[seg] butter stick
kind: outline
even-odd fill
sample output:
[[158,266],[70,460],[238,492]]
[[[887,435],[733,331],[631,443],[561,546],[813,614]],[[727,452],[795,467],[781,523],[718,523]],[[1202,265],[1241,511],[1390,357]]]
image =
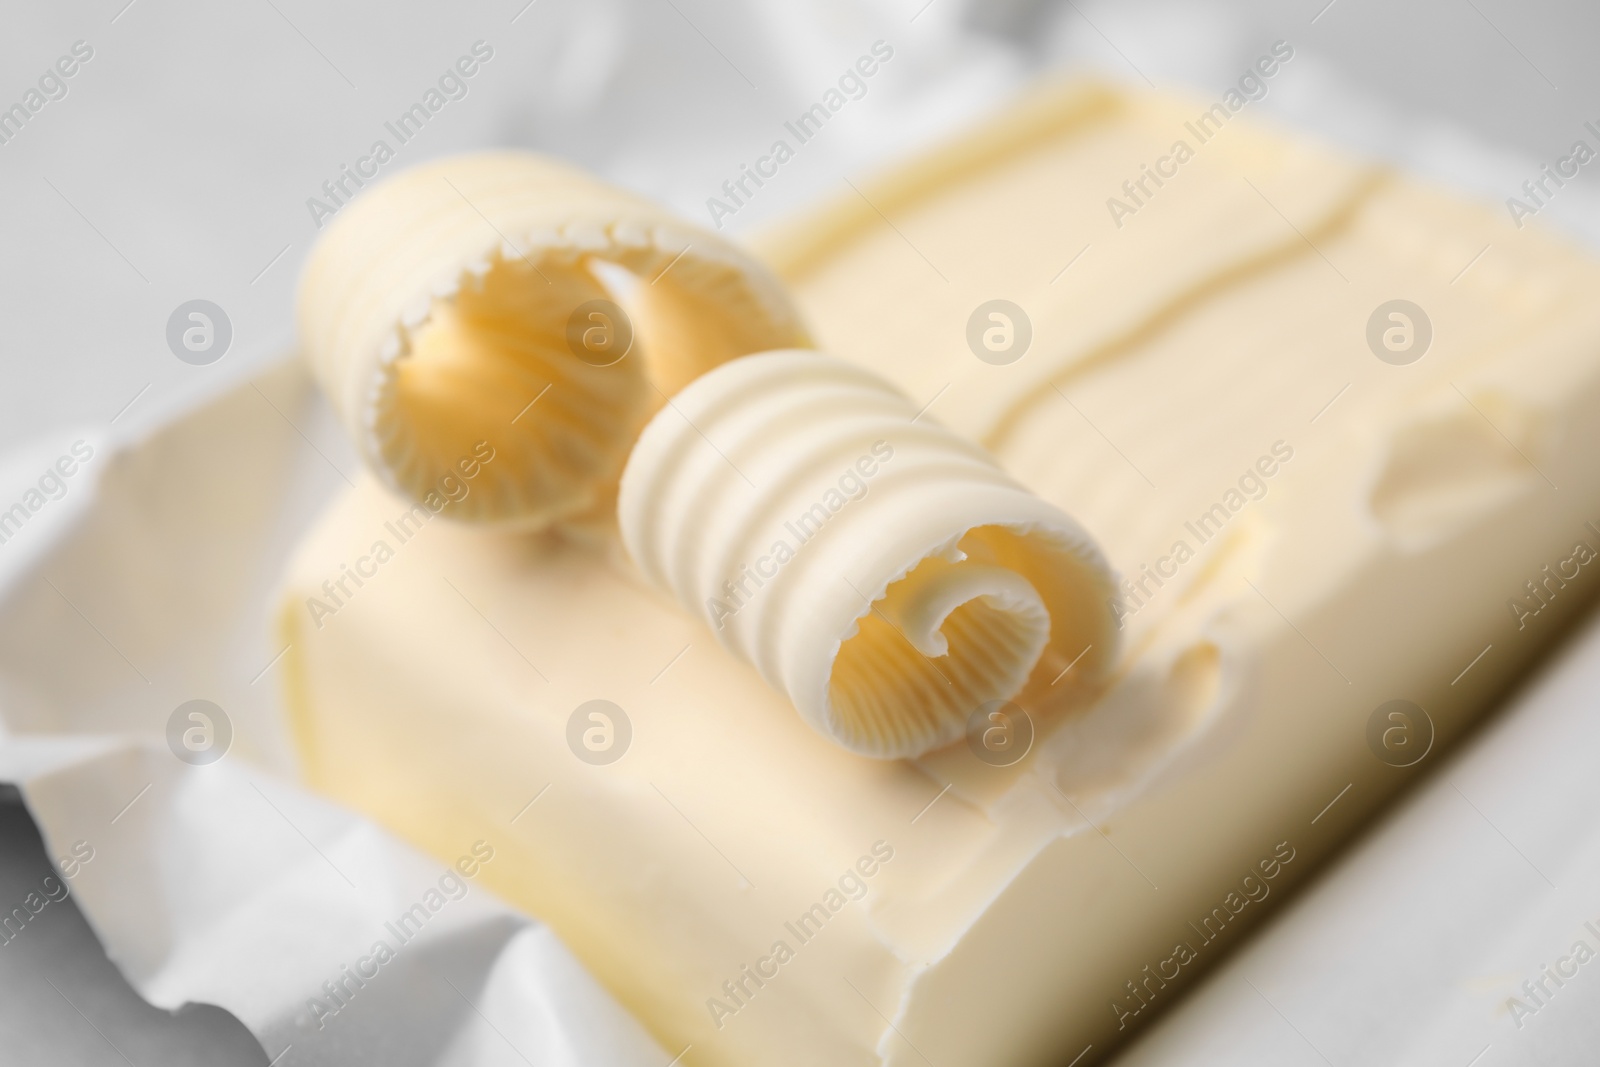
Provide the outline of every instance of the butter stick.
[[[369,480],[337,501],[289,568],[281,616],[289,706],[308,780],[446,858],[478,836],[497,841],[494,889],[543,918],[681,1062],[704,1067],[955,1064],[1031,1067],[1098,1060],[1164,1008],[1409,777],[1425,770],[1591,597],[1592,580],[1546,580],[1600,521],[1600,267],[1556,237],[1235,118],[1118,229],[1104,202],[1170,148],[1205,104],[1091,88],[1045,92],[971,135],[859,186],[883,217],[852,192],[759,246],[789,283],[822,348],[893,383],[915,407],[987,444],[1011,477],[1091,530],[1123,580],[1122,650],[1104,691],[1082,708],[1046,719],[1024,760],[997,767],[959,743],[911,760],[866,760],[817,734],[755,668],[716,643],[705,625],[603,545],[546,535],[532,540],[431,522],[400,545],[386,528],[406,504]],[[994,298],[1010,299],[1033,319],[1032,346],[1009,366],[982,362],[967,344],[968,317]],[[1393,699],[1426,712],[1432,753],[1407,770],[1368,745],[1372,716]],[[1430,317],[1431,346],[1409,364],[1381,360],[1366,339],[1375,310],[1403,298]],[[326,581],[381,539],[395,551],[329,614],[312,609]]]

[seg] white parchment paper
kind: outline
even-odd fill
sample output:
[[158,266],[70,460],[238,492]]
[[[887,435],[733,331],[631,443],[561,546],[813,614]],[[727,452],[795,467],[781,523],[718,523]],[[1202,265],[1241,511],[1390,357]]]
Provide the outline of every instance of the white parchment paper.
[[368,823],[238,760],[196,767],[177,761],[164,744],[97,737],[55,738],[0,743],[0,777],[20,784],[77,902],[132,985],[155,1005],[174,1009],[191,1001],[228,1008],[255,1034],[274,1063],[310,1064],[490,1065],[528,1063],[566,1067],[595,1064],[659,1067],[669,1059],[584,970],[547,928],[513,912],[473,882],[495,853],[485,841],[450,866],[424,857]]
[[[60,455],[91,454],[3,548],[0,592],[0,692],[10,733],[0,738],[0,780],[17,784],[77,904],[128,981],[152,1004],[171,1009],[196,1001],[226,1007],[284,1064],[492,1065],[518,1063],[660,1067],[671,1058],[597,985],[547,928],[507,907],[474,882],[495,854],[492,840],[446,862],[422,855],[356,815],[308,794],[272,767],[287,765],[264,621],[283,556],[325,492],[342,482],[333,463],[294,422],[315,430],[330,419],[297,361],[291,361],[139,440],[82,431],[18,456],[0,491],[21,499]],[[204,746],[233,734],[222,757],[197,765],[180,738],[195,725],[180,714],[176,750],[167,739],[167,720],[189,699],[208,699],[221,714]],[[325,448],[348,463],[330,429]]]

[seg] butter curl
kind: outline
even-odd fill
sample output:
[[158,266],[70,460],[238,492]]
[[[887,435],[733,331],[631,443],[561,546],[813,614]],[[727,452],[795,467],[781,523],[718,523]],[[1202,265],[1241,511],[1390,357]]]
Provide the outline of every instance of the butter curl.
[[1013,482],[984,450],[932,421],[891,386],[859,367],[811,351],[777,351],[734,360],[697,379],[656,414],[640,436],[621,479],[618,515],[624,545],[645,574],[714,630],[721,642],[786,694],[810,725],[853,752],[880,758],[913,757],[958,740],[986,703],[1011,699],[1039,718],[1092,696],[1116,654],[1115,586],[1109,568],[1088,534],[1068,516]]
[[[456,518],[536,527],[605,508],[636,434],[663,399],[715,365],[749,352],[808,343],[798,315],[776,279],[744,251],[648,202],[555,161],[518,152],[457,157],[408,170],[362,193],[339,214],[313,249],[300,285],[299,326],[307,359],[364,460],[392,490],[422,501],[485,454],[480,441],[494,450],[473,491],[447,512]],[[601,352],[578,351],[594,339]]]

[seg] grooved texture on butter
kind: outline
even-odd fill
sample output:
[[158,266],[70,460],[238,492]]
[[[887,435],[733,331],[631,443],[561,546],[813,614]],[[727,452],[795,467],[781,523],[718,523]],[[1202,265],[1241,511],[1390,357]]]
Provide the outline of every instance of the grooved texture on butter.
[[724,646],[761,671],[815,729],[856,753],[883,758],[917,756],[960,739],[978,709],[1013,701],[1034,718],[1052,714],[1092,696],[1116,653],[1115,583],[1099,551],[1075,522],[1010,479],[986,452],[919,413],[903,394],[863,368],[815,352],[782,351],[735,359],[697,379],[657,414],[642,434],[622,477],[618,515],[623,542],[646,575],[712,628]]
[[[410,499],[423,499],[486,439],[498,453],[480,489],[452,511],[453,517],[537,527],[606,505],[636,433],[663,398],[714,365],[754,351],[806,344],[805,332],[781,285],[747,253],[637,197],[603,185],[581,171],[542,157],[506,152],[453,158],[408,170],[366,192],[339,215],[316,245],[300,283],[300,333],[310,364],[363,457],[384,483]],[[597,268],[611,265],[634,276],[627,298],[636,335],[630,350],[605,367],[575,356],[568,325],[586,304],[612,297]],[[609,314],[593,328],[625,332],[624,318]]]
[[[695,1067],[958,1064],[1039,1067],[1093,1063],[1157,1011],[1412,773],[1381,763],[1365,741],[1372,710],[1397,697],[1423,706],[1445,746],[1590,598],[1589,577],[1572,583],[1523,630],[1505,604],[1600,518],[1600,268],[1536,226],[1515,231],[1492,206],[1474,206],[1233,119],[1118,230],[1104,201],[1173,143],[1203,104],[1089,88],[1045,91],[968,136],[853,191],[758,246],[790,284],[822,347],[893,382],[918,408],[990,446],[1011,477],[1081,522],[1126,578],[1122,653],[1107,690],[1087,707],[1044,723],[1028,757],[1010,768],[984,765],[960,744],[908,762],[861,759],[818,736],[743,662],[603,547],[428,525],[319,630],[304,600],[383,532],[400,502],[370,483],[344,496],[307,541],[292,569],[282,611],[290,705],[309,780],[447,858],[479,836],[496,844],[495,889],[544,918],[661,1041]],[[978,363],[964,341],[971,310],[997,296],[1017,302],[1034,321],[1033,347],[1010,367]],[[1399,297],[1425,308],[1435,335],[1426,357],[1403,368],[1378,361],[1364,341],[1372,310]],[[632,746],[606,767],[579,761],[565,740],[572,710],[593,698],[614,701],[632,720]],[[1296,859],[1212,941],[1196,931],[1282,843]],[[894,852],[857,890],[843,875],[880,840]],[[1195,956],[1172,978],[1146,979],[1182,944]]]

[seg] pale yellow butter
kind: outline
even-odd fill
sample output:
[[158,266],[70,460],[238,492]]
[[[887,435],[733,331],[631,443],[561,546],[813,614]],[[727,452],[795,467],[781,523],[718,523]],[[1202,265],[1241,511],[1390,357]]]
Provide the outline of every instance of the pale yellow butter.
[[[727,358],[807,342],[789,299],[769,272],[740,249],[576,168],[526,153],[497,152],[451,158],[414,168],[380,183],[339,215],[313,248],[300,282],[299,328],[307,359],[357,450],[387,486],[420,502],[445,478],[456,479],[490,430],[499,460],[475,495],[455,509],[455,517],[533,529],[606,511],[628,449],[649,414],[682,385]],[[635,316],[622,315],[598,275],[605,268],[629,270],[643,278],[634,295]]]
[[[519,536],[433,522],[402,540],[390,529],[407,505],[369,481],[338,500],[291,568],[281,616],[291,713],[310,782],[444,857],[481,837],[497,849],[493,888],[547,921],[683,1063],[710,1065],[1038,1065],[1092,1062],[1172,996],[1406,777],[1367,747],[1368,717],[1391,698],[1417,702],[1447,741],[1543,646],[1588,592],[1577,578],[1529,625],[1506,605],[1600,521],[1600,269],[1539,230],[1233,120],[1118,229],[1105,202],[1178,138],[1200,106],[1091,88],[1045,92],[983,130],[854,192],[759,246],[789,283],[820,345],[886,376],[933,416],[990,446],[1013,477],[1081,522],[1128,579],[1123,656],[1113,686],[1090,708],[1041,725],[1029,757],[1008,768],[984,764],[961,743],[911,763],[854,757],[808,728],[783,698],[638,574],[613,541]],[[996,297],[1021,305],[1033,323],[1029,351],[1010,365],[982,363],[966,344],[971,312]],[[1426,356],[1403,367],[1379,360],[1365,340],[1372,312],[1396,298],[1422,307],[1434,334]],[[586,763],[568,741],[573,711],[600,698],[625,711],[632,740],[616,763]],[[386,559],[358,589],[338,576],[380,542]],[[339,603],[312,615],[331,577]]]
[[815,729],[855,753],[882,758],[918,757],[971,734],[989,759],[1010,764],[1022,755],[1027,739],[1009,737],[1013,719],[1052,718],[1097,696],[1118,656],[1120,598],[1103,556],[1077,523],[1011,480],[985,451],[934,422],[886,382],[861,367],[808,349],[747,356],[710,371],[685,388],[645,428],[621,479],[618,512],[621,539],[643,574],[706,624],[722,645],[757,668]]

